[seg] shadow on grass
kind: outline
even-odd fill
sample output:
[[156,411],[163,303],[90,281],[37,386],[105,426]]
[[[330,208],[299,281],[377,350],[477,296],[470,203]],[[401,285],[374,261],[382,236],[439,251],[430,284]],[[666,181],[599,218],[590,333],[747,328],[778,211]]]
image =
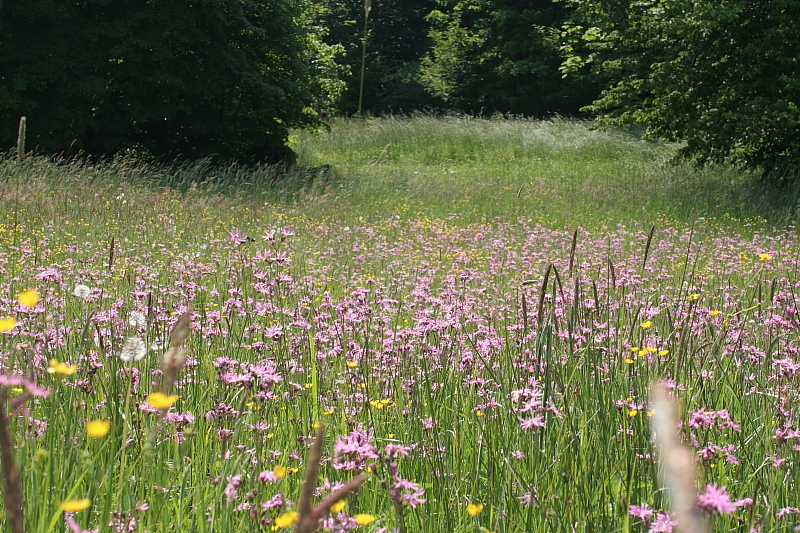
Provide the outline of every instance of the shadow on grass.
[[666,169],[671,178],[662,191],[666,199],[671,199],[672,210],[671,215],[687,220],[701,216],[708,217],[728,217],[740,220],[780,225],[795,224],[798,213],[800,194],[800,178],[764,180],[757,171],[745,171],[725,166],[712,166],[704,168],[698,168],[688,163],[681,163]]
[[71,184],[123,185],[137,187],[169,188],[181,194],[194,193],[235,197],[245,196],[277,202],[291,202],[304,195],[324,193],[339,182],[339,177],[330,165],[267,165],[247,166],[236,163],[218,164],[206,159],[202,160],[176,163],[163,163],[130,157],[119,157],[112,160],[93,161],[85,158],[55,159],[42,156],[31,156],[19,162],[11,154],[0,153],[0,181],[8,181],[18,177],[25,180],[40,179],[53,182],[59,187],[67,187]]

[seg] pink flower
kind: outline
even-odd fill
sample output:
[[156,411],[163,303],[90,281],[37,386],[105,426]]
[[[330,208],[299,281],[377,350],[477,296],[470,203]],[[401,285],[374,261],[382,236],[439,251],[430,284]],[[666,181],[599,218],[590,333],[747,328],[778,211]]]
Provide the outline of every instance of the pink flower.
[[703,513],[710,514],[716,513],[725,514],[731,514],[736,510],[736,506],[731,500],[729,495],[724,487],[718,488],[716,484],[707,485],[705,493],[697,497],[697,505]]
[[668,514],[664,513],[658,513],[655,520],[651,524],[648,533],[671,533],[675,525],[677,525],[677,521],[673,520]]
[[633,516],[642,520],[647,520],[653,515],[654,511],[650,509],[648,504],[645,503],[640,506],[630,505],[629,514]]

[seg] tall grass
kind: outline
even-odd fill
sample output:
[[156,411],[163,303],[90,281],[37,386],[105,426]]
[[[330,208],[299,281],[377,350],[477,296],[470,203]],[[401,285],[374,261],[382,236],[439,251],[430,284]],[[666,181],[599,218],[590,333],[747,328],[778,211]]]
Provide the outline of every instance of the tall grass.
[[[669,494],[663,491],[648,394],[652,382],[661,382],[683,407],[678,435],[695,460],[704,519],[715,531],[790,531],[797,526],[800,454],[797,277],[800,242],[793,227],[776,225],[790,218],[793,198],[751,197],[766,210],[713,208],[694,218],[688,205],[665,213],[668,186],[648,180],[637,193],[633,169],[677,180],[679,169],[662,166],[672,149],[569,122],[442,120],[427,118],[335,123],[330,134],[296,144],[304,167],[287,172],[294,185],[282,190],[272,169],[213,168],[200,164],[166,168],[127,160],[102,165],[50,163],[38,158],[0,162],[0,376],[21,476],[26,531],[271,531],[286,528],[301,498],[302,477],[318,420],[326,424],[315,503],[364,471],[370,478],[324,525],[329,531],[406,532],[657,531],[668,523]],[[147,397],[163,388],[162,361],[176,323],[185,312],[190,319],[186,364],[170,392],[180,396],[168,409],[153,408]],[[571,182],[488,157],[500,153],[574,175]],[[747,191],[747,176],[718,168],[708,172],[711,192],[726,176],[740,187],[726,202]],[[569,199],[564,192],[593,179],[607,201]],[[140,338],[150,348],[141,360],[119,358],[129,338]],[[397,144],[378,163],[372,150],[390,137]],[[108,435],[91,436],[86,423],[107,419]],[[674,198],[701,197],[699,175],[685,172],[697,188]],[[541,206],[526,189],[536,179]],[[514,131],[529,144],[514,151]],[[650,197],[645,209],[623,206]],[[412,172],[441,168],[423,180]],[[629,172],[615,180],[611,168]]]
[[347,197],[358,205],[371,205],[378,200],[400,208],[435,216],[458,213],[472,220],[495,216],[525,216],[549,225],[565,226],[636,221],[646,224],[663,219],[689,221],[701,216],[740,219],[767,219],[776,225],[794,220],[799,190],[797,184],[776,187],[758,182],[756,175],[726,167],[697,169],[688,164],[671,165],[677,148],[660,143],[647,142],[626,131],[595,131],[589,122],[560,119],[545,121],[522,119],[415,116],[332,122],[330,133],[300,135],[295,147],[302,162],[312,165],[330,164],[342,178]]

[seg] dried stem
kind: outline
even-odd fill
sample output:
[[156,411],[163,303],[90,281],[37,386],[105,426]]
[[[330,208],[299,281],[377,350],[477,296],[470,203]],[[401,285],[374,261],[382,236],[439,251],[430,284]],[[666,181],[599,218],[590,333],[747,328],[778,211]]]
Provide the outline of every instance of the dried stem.
[[677,408],[664,388],[654,383],[651,387],[651,399],[654,411],[652,418],[654,428],[657,434],[662,474],[662,484],[668,490],[671,508],[677,520],[677,530],[681,533],[706,533],[705,521],[696,506],[694,456],[690,449],[680,443],[677,429]]
[[323,424],[319,423],[317,429],[317,433],[316,438],[310,450],[307,458],[302,491],[298,505],[299,519],[294,533],[309,533],[313,531],[317,528],[318,521],[312,516],[312,510],[311,503],[314,490],[317,484],[319,469],[319,463],[323,446],[325,429]]
[[8,426],[8,419],[6,409],[8,397],[8,389],[0,386],[0,460],[2,464],[3,481],[2,488],[6,509],[7,520],[13,533],[24,533],[23,509],[22,502],[22,491],[19,480],[20,474],[14,459],[14,448]]
[[317,506],[312,508],[312,497],[317,485],[319,469],[319,462],[321,457],[325,431],[324,425],[320,423],[317,428],[317,435],[306,460],[306,468],[304,476],[303,486],[298,506],[299,517],[294,533],[310,533],[316,530],[320,521],[329,511],[331,506],[359,488],[370,476],[366,473],[360,474],[326,497]]
[[26,133],[26,123],[27,121],[25,115],[20,118],[18,133],[17,146],[17,157],[18,161],[22,161],[24,156],[25,149]]

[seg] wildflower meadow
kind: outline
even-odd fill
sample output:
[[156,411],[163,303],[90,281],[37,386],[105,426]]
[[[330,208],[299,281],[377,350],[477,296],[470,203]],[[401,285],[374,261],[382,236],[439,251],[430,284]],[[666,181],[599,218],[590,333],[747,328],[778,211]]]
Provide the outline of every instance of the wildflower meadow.
[[[612,210],[569,226],[566,210],[548,220],[540,199],[506,211],[425,200],[418,190],[413,201],[355,197],[357,174],[302,185],[283,197],[271,177],[260,184],[270,195],[216,192],[201,182],[181,189],[146,180],[146,163],[55,163],[35,157],[0,160],[0,427],[4,532],[234,532],[298,530],[311,508],[322,532],[665,532],[679,529],[663,481],[650,387],[657,383],[679,407],[676,435],[691,452],[700,518],[709,531],[800,531],[800,307],[797,296],[800,240],[793,220],[744,219],[718,214],[613,219]],[[509,202],[525,200],[523,191],[509,185]],[[382,172],[374,158],[364,171]],[[387,192],[398,175],[387,171]]]

